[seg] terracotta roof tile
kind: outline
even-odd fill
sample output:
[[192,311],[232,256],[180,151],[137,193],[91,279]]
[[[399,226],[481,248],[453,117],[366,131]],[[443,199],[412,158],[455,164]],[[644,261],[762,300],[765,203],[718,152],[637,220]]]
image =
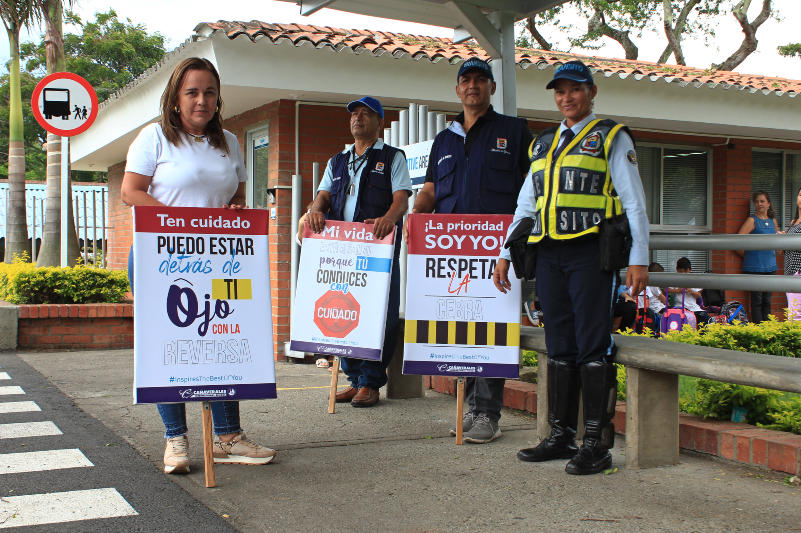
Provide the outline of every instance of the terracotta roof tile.
[[[366,49],[378,56],[389,51],[395,58],[408,55],[415,59],[426,58],[433,62],[444,60],[455,64],[470,57],[489,58],[484,50],[473,41],[454,45],[452,39],[364,30],[348,30],[337,28],[296,24],[267,24],[259,21],[243,22],[220,21],[198,25],[196,32],[201,29],[206,36],[222,33],[233,39],[244,34],[254,41],[264,36],[275,42],[289,40],[297,45],[305,41],[314,43],[318,48],[329,46],[336,50],[349,48],[356,53]],[[623,78],[633,75],[637,80],[647,78],[652,81],[662,79],[668,82],[677,82],[681,85],[735,87],[740,90],[794,96],[801,91],[801,81],[760,75],[753,75],[684,66],[668,65],[635,60],[617,59],[531,49],[516,49],[516,63],[524,69],[534,66],[540,69],[558,66],[570,60],[581,59],[590,67],[596,76],[600,74],[609,77],[615,74]]]

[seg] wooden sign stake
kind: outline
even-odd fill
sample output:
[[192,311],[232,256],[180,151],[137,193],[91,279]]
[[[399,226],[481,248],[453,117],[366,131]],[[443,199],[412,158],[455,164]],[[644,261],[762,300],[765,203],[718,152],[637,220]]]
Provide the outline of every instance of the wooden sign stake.
[[457,388],[457,409],[456,432],[456,445],[463,445],[463,414],[464,392],[465,386],[464,377],[458,377]]
[[202,402],[202,421],[203,431],[204,453],[205,477],[206,487],[211,488],[216,486],[212,447],[213,447],[212,424],[212,417],[210,407],[210,402]]
[[328,411],[329,414],[334,414],[336,410],[335,396],[337,391],[338,378],[340,363],[340,357],[335,355],[333,363],[331,383],[330,392]]

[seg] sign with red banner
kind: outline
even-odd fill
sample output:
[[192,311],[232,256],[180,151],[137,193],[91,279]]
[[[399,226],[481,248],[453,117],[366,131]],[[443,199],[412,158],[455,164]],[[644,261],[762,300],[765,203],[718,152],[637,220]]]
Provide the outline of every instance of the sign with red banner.
[[304,232],[292,320],[290,350],[380,361],[384,338],[384,331],[394,250],[395,229],[382,240],[374,239],[372,224],[354,223],[327,220],[324,232],[315,235],[306,225]]
[[510,215],[460,215],[410,214],[408,220],[409,235],[405,327],[403,373],[408,374],[509,378],[519,378],[519,341],[521,314],[521,284],[510,268],[511,289],[505,295],[497,290],[492,279],[499,254],[503,247],[508,227],[514,218]]
[[220,208],[192,208],[136,206],[134,210],[134,403],[172,403],[190,401],[242,400],[276,398],[268,245],[268,212],[263,210],[228,210]]

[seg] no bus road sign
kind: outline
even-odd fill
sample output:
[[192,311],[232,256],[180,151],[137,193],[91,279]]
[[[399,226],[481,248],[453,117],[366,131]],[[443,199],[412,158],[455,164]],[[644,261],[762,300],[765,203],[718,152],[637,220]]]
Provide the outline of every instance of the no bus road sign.
[[75,74],[66,72],[59,72],[48,76],[41,80],[34,90],[32,98],[32,108],[34,116],[39,124],[50,133],[65,137],[77,135],[88,129],[95,119],[98,111],[98,102],[96,92],[87,80]]

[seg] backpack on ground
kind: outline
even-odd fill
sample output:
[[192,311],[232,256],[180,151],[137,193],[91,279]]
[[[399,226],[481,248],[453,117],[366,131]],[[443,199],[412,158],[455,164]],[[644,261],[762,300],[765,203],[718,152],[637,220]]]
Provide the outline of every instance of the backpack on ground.
[[748,323],[746,310],[739,301],[733,300],[733,301],[726,303],[722,306],[719,314],[715,318],[715,322],[721,324],[733,324],[738,321],[740,325],[745,325]]

